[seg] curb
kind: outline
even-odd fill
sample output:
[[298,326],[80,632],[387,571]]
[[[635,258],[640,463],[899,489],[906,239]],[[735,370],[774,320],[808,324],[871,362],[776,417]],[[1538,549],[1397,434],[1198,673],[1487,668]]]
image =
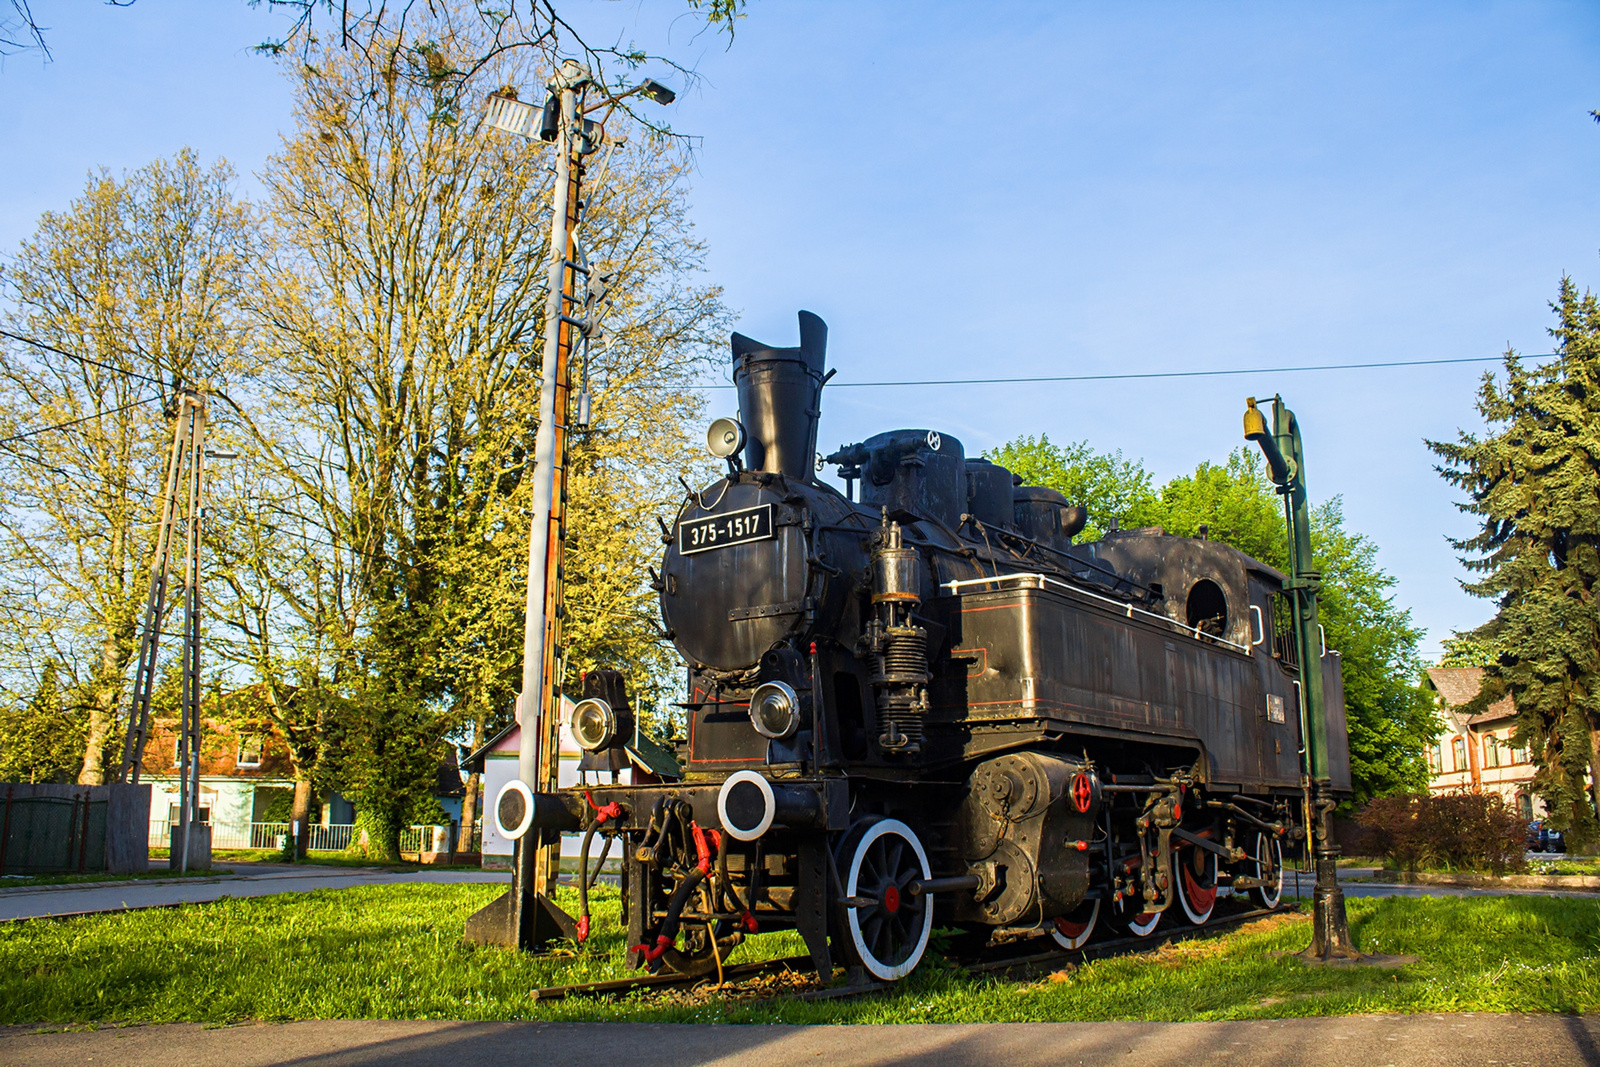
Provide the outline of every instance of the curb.
[[1600,876],[1584,875],[1514,875],[1496,876],[1465,873],[1447,873],[1374,871],[1371,877],[1372,882],[1395,884],[1434,885],[1479,888],[1580,889],[1600,891]]

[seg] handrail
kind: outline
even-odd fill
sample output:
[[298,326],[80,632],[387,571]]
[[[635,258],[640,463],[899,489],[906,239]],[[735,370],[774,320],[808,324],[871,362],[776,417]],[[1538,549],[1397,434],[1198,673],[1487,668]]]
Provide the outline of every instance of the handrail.
[[1044,574],[1021,572],[990,577],[958,580],[942,583],[941,587],[956,592],[965,587],[979,585],[989,585],[1011,581],[1033,580],[1040,589],[1046,584],[1053,585],[1076,595],[1103,602],[1121,610],[1130,618],[1137,614],[1169,625],[1194,637],[1222,644],[1248,655],[1251,651],[1250,647],[1205,632],[1164,615],[1082,589]]

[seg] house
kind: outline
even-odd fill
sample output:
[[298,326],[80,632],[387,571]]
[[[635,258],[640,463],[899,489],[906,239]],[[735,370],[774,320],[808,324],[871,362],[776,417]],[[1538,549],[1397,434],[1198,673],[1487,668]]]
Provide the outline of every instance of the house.
[[[272,849],[289,829],[295,783],[293,766],[286,740],[268,716],[249,714],[250,703],[261,699],[253,685],[221,698],[231,713],[202,717],[199,798],[200,818],[211,825],[213,849]],[[140,782],[151,785],[150,846],[167,848],[169,827],[179,819],[178,744],[179,724],[176,718],[153,717]],[[336,791],[324,796],[311,828],[311,850],[343,850],[351,844],[356,806]],[[433,789],[435,798],[452,824],[459,821],[464,789],[453,749],[441,763]],[[420,847],[403,834],[402,851],[418,851]]]
[[[236,718],[202,718],[199,797],[200,819],[211,824],[213,849],[274,848],[279,823],[287,823],[293,799],[294,771],[287,746],[275,730],[258,728]],[[167,847],[169,826],[177,823],[179,814],[178,747],[179,725],[176,719],[154,718],[147,743],[141,782],[151,786],[150,839],[152,847]],[[354,810],[335,796],[325,808],[325,817],[336,818]]]
[[1543,803],[1534,793],[1530,784],[1536,770],[1527,751],[1513,747],[1511,739],[1516,713],[1511,696],[1503,697],[1481,712],[1470,716],[1458,710],[1478,696],[1484,676],[1482,668],[1428,668],[1425,684],[1437,694],[1440,713],[1440,731],[1426,752],[1430,773],[1429,791],[1434,794],[1465,791],[1498,793],[1524,818],[1542,818],[1546,812]]

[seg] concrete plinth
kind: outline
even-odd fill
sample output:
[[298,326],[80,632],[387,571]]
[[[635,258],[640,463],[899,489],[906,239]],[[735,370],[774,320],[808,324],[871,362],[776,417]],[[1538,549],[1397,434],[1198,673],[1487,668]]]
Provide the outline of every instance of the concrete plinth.
[[[187,870],[209,870],[212,865],[211,828],[208,823],[194,823],[188,828],[189,848]],[[179,825],[172,825],[170,829],[169,869],[176,871],[182,869],[183,845],[183,831]]]

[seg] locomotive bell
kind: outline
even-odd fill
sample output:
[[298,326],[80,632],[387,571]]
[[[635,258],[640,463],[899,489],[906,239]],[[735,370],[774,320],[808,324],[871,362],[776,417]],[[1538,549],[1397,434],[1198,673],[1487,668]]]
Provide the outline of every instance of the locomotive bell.
[[722,417],[713,421],[708,428],[706,438],[708,450],[713,457],[720,459],[728,459],[744,448],[746,439],[744,427],[737,419]]

